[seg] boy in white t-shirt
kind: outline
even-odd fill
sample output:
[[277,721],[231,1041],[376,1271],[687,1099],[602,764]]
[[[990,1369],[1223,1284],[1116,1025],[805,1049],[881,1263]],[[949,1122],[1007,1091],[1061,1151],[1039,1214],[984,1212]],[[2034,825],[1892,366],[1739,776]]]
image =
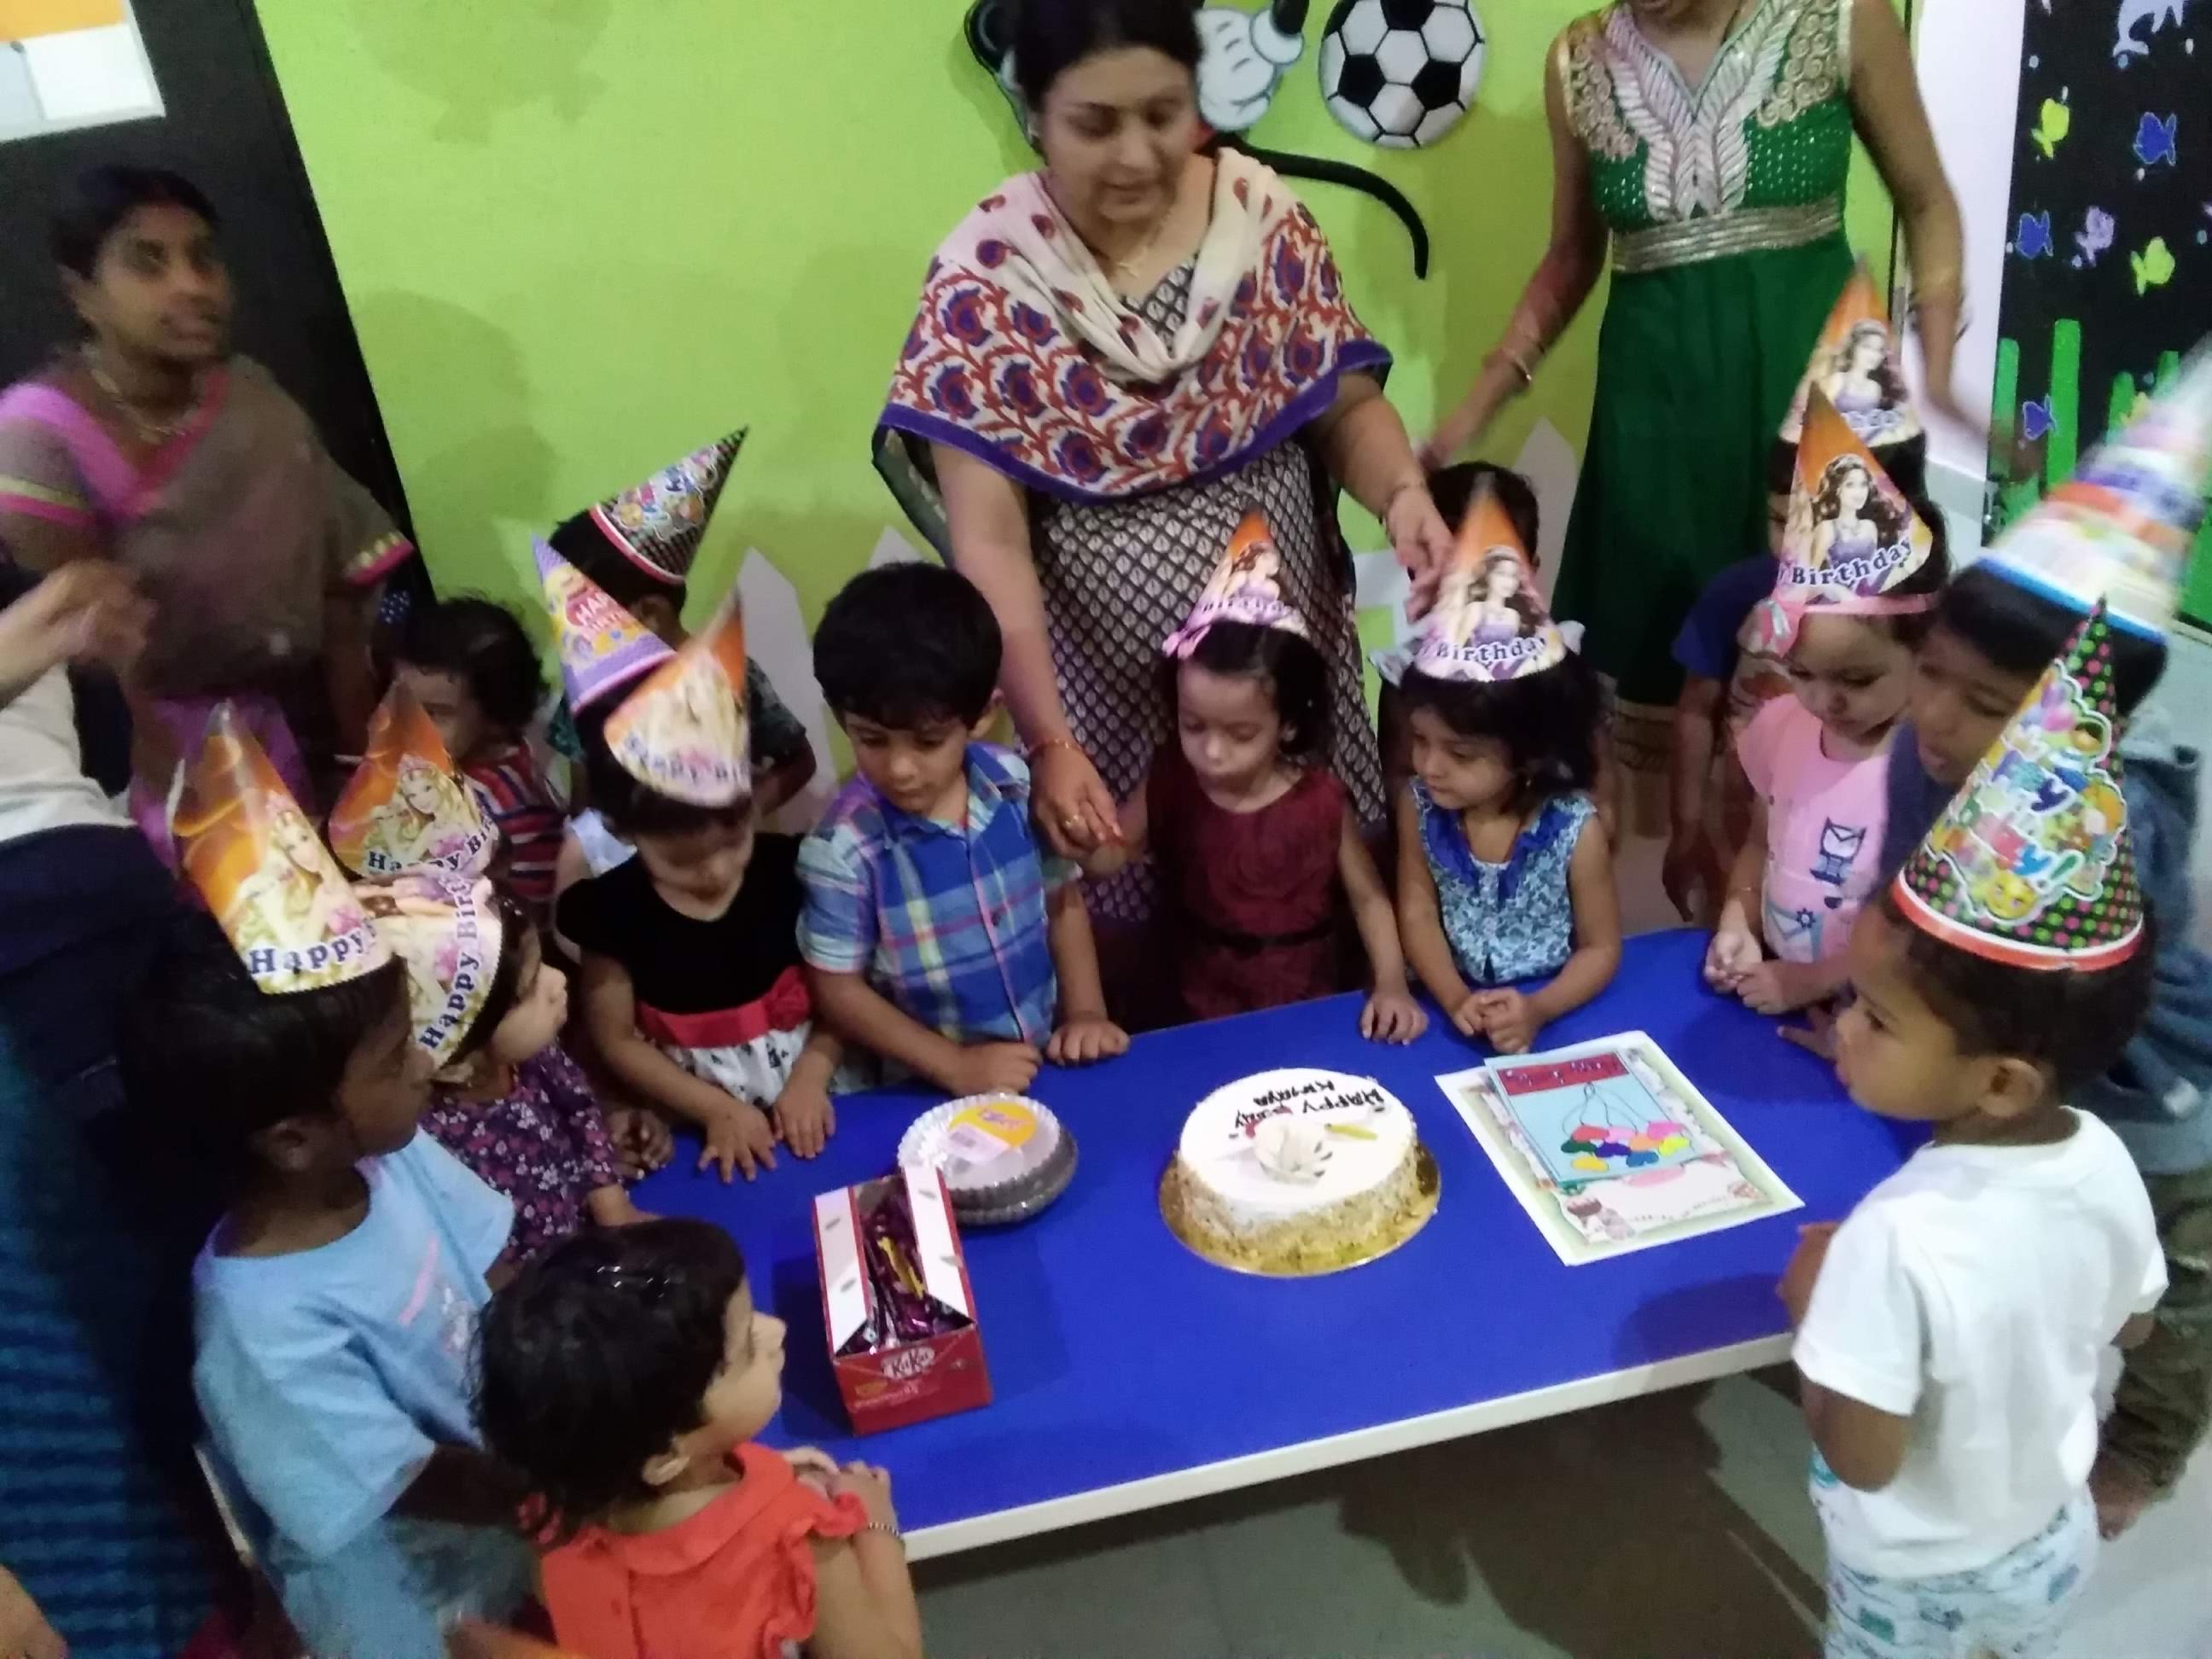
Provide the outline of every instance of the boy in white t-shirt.
[[1809,1227],[1780,1288],[1794,1322],[1805,1413],[1817,1450],[1812,1487],[1830,1554],[1828,1659],[2027,1659],[2051,1652],[2095,1555],[2098,1529],[2086,1482],[2097,1449],[2096,1379],[2104,1347],[2140,1340],[2166,1283],[2154,1216],[2131,1158],[2108,1127],[2063,1104],[2067,1091],[2108,1067],[2148,1008],[2154,955],[2126,842],[2101,613],[2087,624],[1892,885],[1860,918],[1847,961],[1856,1000],[1838,1020],[1839,1071],[1855,1101],[1883,1116],[1934,1123],[1934,1138],[1837,1226]]

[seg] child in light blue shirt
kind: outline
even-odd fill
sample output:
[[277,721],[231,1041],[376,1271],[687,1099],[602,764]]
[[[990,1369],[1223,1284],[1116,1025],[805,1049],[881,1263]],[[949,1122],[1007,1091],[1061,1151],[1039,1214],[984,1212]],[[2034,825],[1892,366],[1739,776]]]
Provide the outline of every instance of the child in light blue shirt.
[[516,1492],[478,1448],[467,1387],[475,1323],[511,1223],[511,1206],[416,1127],[428,1101],[428,1066],[410,1041],[407,994],[398,963],[333,986],[276,996],[260,991],[218,934],[204,930],[161,965],[139,998],[126,1061],[139,1099],[158,1102],[227,1178],[233,1203],[195,1263],[196,1392],[207,1423],[211,1464],[308,1650],[320,1659],[443,1659],[445,1627],[465,1615],[507,1619],[535,1591],[533,1555],[515,1527]]

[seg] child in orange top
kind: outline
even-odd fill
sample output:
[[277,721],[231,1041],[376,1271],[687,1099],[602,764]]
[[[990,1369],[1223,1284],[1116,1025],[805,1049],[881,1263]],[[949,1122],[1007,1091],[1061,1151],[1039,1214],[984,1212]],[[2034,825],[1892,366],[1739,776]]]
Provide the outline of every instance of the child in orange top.
[[755,1308],[738,1250],[722,1231],[698,1220],[670,1219],[572,1238],[528,1267],[495,1298],[483,1324],[477,1413],[489,1445],[526,1480],[553,1545],[542,1564],[544,1595],[560,1644],[599,1659],[708,1655],[778,1659],[797,1644],[817,1659],[896,1659],[922,1651],[919,1617],[885,1473],[860,1464],[838,1468],[819,1452],[779,1453],[750,1443],[780,1406],[785,1324]]

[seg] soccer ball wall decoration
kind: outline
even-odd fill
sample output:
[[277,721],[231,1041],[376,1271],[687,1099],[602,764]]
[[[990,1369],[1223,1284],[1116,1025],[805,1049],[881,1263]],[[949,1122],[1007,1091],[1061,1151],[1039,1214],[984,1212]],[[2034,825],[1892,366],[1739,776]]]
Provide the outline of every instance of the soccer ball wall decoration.
[[1471,0],[1339,0],[1327,20],[1318,64],[1324,104],[1339,124],[1365,142],[1389,148],[1427,147],[1438,142],[1462,120],[1475,101],[1485,53],[1485,37]]

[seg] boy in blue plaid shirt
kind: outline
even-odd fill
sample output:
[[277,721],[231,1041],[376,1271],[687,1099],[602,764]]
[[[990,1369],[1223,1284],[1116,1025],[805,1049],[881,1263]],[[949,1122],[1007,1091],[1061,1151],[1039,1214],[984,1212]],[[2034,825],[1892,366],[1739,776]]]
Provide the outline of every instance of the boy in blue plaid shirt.
[[1106,1012],[1094,942],[1073,866],[1042,855],[1030,820],[1029,768],[1015,752],[979,740],[990,721],[1003,644],[989,605],[965,578],[935,564],[906,563],[862,573],[830,604],[814,641],[817,678],[853,746],[858,774],[833,801],[799,855],[806,897],[798,934],[818,1017],[841,1037],[959,1096],[1027,1090],[1042,1060],[1081,1065],[1126,1051],[1127,1037]]

